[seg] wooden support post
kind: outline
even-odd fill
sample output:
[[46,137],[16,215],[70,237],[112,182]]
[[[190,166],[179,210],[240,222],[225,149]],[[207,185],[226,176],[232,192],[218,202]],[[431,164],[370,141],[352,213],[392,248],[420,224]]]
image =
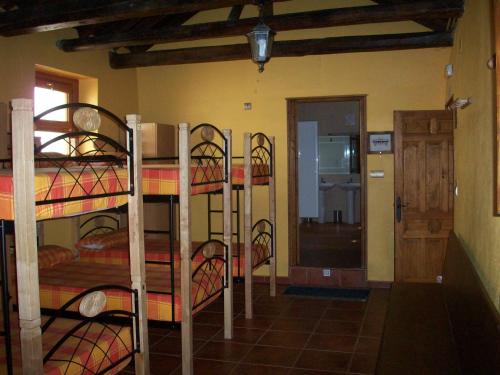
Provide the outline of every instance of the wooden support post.
[[191,209],[190,205],[191,193],[191,157],[190,134],[190,128],[188,124],[179,124],[179,193],[180,227],[180,246],[181,268],[181,296],[182,318],[181,330],[182,348],[182,375],[192,375],[193,371],[192,302],[192,268],[191,255],[192,251],[191,234]]
[[276,238],[277,234],[276,225],[276,188],[275,183],[276,179],[275,172],[276,174],[275,161],[275,136],[270,137],[271,147],[271,157],[270,161],[271,165],[271,175],[269,179],[269,219],[271,223],[272,227],[272,243],[273,255],[270,259],[269,276],[270,274],[270,295],[275,298],[276,294],[276,255],[277,251],[276,244],[277,243]]
[[145,270],[144,237],[143,210],[142,177],[142,144],[140,126],[141,117],[139,115],[131,114],[126,116],[128,127],[132,129],[133,135],[133,149],[134,163],[128,161],[129,173],[133,171],[134,177],[134,194],[128,196],[129,233],[130,251],[130,271],[132,284],[132,288],[138,291],[139,307],[138,315],[139,333],[140,352],[135,354],[135,373],[140,375],[149,374],[148,322],[147,309],[146,277]]
[[244,136],[244,229],[245,273],[245,315],[246,319],[252,319],[253,315],[253,307],[252,303],[253,299],[252,268],[252,171],[251,142],[252,144],[251,133],[245,133]]
[[224,290],[224,339],[232,339],[233,335],[233,271],[232,242],[232,156],[232,137],[231,130],[224,128],[223,133],[227,143],[227,148],[225,158],[225,164],[227,176],[227,179],[223,186],[223,236],[224,242],[228,248],[226,263],[227,286]]
[[32,375],[43,374],[43,363],[40,310],[40,306],[36,228],[34,165],[33,110],[33,101],[26,99],[14,99],[12,103],[13,171],[15,223],[16,258],[18,295],[18,302],[22,363],[22,370],[24,375]]

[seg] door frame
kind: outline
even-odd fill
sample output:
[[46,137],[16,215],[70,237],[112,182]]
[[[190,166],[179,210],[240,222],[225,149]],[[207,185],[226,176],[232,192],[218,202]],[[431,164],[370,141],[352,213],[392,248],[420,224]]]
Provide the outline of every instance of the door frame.
[[356,101],[359,103],[359,126],[360,146],[359,155],[360,159],[361,209],[360,217],[361,221],[361,252],[362,256],[361,263],[361,269],[366,269],[367,215],[367,180],[366,165],[367,161],[366,146],[366,136],[367,132],[366,117],[366,99],[367,95],[362,94],[358,95],[330,96],[287,98],[287,142],[288,148],[287,152],[288,164],[288,222],[289,244],[289,268],[295,266],[300,265],[299,236],[298,195],[298,178],[297,139],[297,105],[302,103],[323,102],[333,102]]

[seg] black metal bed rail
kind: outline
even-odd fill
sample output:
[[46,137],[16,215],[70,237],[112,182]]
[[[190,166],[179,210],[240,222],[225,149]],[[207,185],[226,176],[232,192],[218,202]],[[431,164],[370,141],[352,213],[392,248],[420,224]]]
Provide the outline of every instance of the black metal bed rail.
[[[60,366],[61,362],[66,364],[66,372],[71,367],[79,367],[83,373],[104,374],[117,366],[140,351],[139,326],[139,303],[137,290],[118,285],[102,285],[84,291],[68,301],[57,310],[53,311],[52,316],[42,325],[42,334],[46,332],[59,318],[67,316],[67,312],[72,312],[75,316],[75,311],[68,311],[74,306],[79,303],[80,317],[77,323],[60,338],[46,354],[43,359],[44,365],[52,361]],[[131,293],[132,311],[122,310],[104,310],[106,302],[104,291],[117,290],[122,292]],[[120,347],[128,348],[127,344],[120,335],[127,329],[131,329],[132,347],[126,353],[118,358],[112,358],[110,350],[115,342],[119,342]],[[82,362],[78,356],[78,349],[85,344],[92,346],[86,362]],[[89,368],[89,363],[93,358],[94,351],[100,352],[103,359],[97,370]],[[71,339],[69,346],[73,349],[69,357],[58,358],[57,355],[60,349]],[[99,345],[101,339],[106,336],[112,336],[111,344],[109,340],[104,341],[103,346]],[[82,307],[82,303],[88,298],[89,309]],[[97,327],[96,331],[91,329]],[[63,352],[67,356],[67,351]]]
[[100,225],[95,225],[79,238],[82,239],[91,236],[108,233],[115,231],[119,229],[119,220],[115,217],[111,215],[105,214],[99,214],[91,217],[85,220],[80,226],[80,230],[82,230],[86,227],[91,223],[101,220],[111,221],[113,226],[107,225],[106,224]]
[[274,229],[272,224],[269,220],[265,219],[261,219],[254,224],[252,228],[252,251],[256,253],[256,255],[252,257],[253,261],[252,268],[255,269],[261,265],[269,261],[274,255],[274,248],[273,243]]
[[191,160],[196,162],[196,167],[192,176],[192,186],[204,185],[216,183],[223,183],[228,181],[228,174],[229,162],[226,157],[228,152],[228,141],[221,131],[216,127],[211,124],[203,123],[196,126],[191,129],[191,138],[194,139],[199,137],[202,141],[191,147]]
[[272,173],[273,167],[272,163],[273,159],[273,149],[272,144],[269,138],[263,133],[259,132],[259,133],[252,134],[251,138],[252,148],[251,152],[252,166],[252,177],[272,177]]
[[[236,191],[236,203],[235,208],[232,212],[236,220],[236,230],[232,234],[233,238],[235,238],[236,254],[233,251],[233,256],[238,258],[239,261],[241,254],[241,232],[240,228],[241,224],[241,220],[240,213],[241,209],[240,198],[240,193],[242,190],[241,186],[233,185],[233,190]],[[218,214],[221,215],[223,214],[223,209],[217,209],[211,208],[214,206],[212,202],[212,197],[215,195],[219,195],[222,193],[220,191],[207,193],[207,204],[208,208],[207,212],[208,232],[208,239],[211,240],[216,238],[216,236],[222,237],[224,232],[214,230],[212,215]],[[241,262],[237,261],[237,280],[241,280],[242,277]]]
[[221,292],[228,287],[228,267],[226,267],[228,255],[228,246],[219,240],[208,240],[198,246],[193,253],[191,257],[192,261],[197,257],[203,256],[203,261],[198,264],[192,275],[193,284],[196,288],[192,304],[193,309],[197,308]]
[[[122,195],[134,195],[133,148],[133,131],[119,118],[104,108],[95,105],[84,103],[69,103],[52,108],[34,117],[35,123],[47,115],[60,110],[70,110],[74,112],[73,119],[73,127],[70,132],[62,134],[35,148],[35,161],[38,168],[49,168],[52,173],[49,187],[44,197],[36,202],[37,205],[49,204]],[[125,135],[127,146],[123,145],[111,138],[103,134],[95,132],[101,124],[103,116],[108,127],[112,125]],[[57,182],[63,175],[70,181],[65,198],[52,199],[52,189],[56,188]],[[63,145],[68,151],[68,156],[63,156],[50,152],[51,148],[56,145]],[[126,183],[122,183],[119,172],[127,167],[127,174]],[[89,174],[94,177],[92,183],[81,181]],[[108,185],[105,180],[106,175],[110,175],[114,183]]]

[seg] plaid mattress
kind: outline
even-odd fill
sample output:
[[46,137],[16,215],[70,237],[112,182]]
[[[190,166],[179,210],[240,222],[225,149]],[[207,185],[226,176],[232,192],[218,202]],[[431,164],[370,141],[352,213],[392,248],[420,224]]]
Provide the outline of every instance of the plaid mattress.
[[[130,328],[111,325],[104,330],[102,325],[93,324],[85,327],[76,332],[79,336],[83,336],[89,341],[81,341],[71,336],[52,356],[53,361],[48,361],[44,367],[44,373],[52,375],[71,375],[96,373],[99,369],[103,369],[132,351],[132,338]],[[79,321],[58,318],[47,330],[42,336],[43,348],[43,354],[47,353],[58,341],[63,335],[76,325]],[[14,374],[21,374],[21,353],[18,322],[18,317],[14,313],[11,317],[12,325],[12,347],[14,370]],[[0,337],[0,374],[7,374],[4,337]],[[107,374],[116,374],[126,367],[131,359],[125,361],[112,370]],[[84,372],[82,364],[89,370]],[[106,350],[107,358],[103,351],[98,348]]]
[[[80,240],[76,245],[80,252],[80,260],[83,262],[104,264],[129,265],[129,250],[128,246],[118,242],[115,246],[109,246],[102,250],[90,250],[80,245]],[[145,238],[145,257],[147,261],[159,261],[166,262],[170,261],[169,241],[165,239]],[[233,242],[233,276],[244,276],[244,265],[245,259],[244,248],[244,244],[240,244],[240,256],[238,259],[237,244]],[[268,250],[262,245],[254,244],[252,247],[253,254],[252,259],[253,267],[260,264],[267,258]],[[174,241],[174,268],[180,267],[180,245],[179,241]],[[204,261],[204,256],[199,252],[193,260],[193,264],[198,264]],[[193,242],[192,247],[193,251],[197,249],[203,242]],[[90,243],[91,237],[84,238],[86,244]],[[102,237],[107,235],[101,235],[96,240],[102,243]],[[217,253],[223,256],[223,250],[219,248]],[[238,267],[240,267],[240,271],[238,275]]]
[[[252,167],[252,185],[264,185],[269,183],[269,176],[258,176],[264,174],[269,174],[269,165],[257,165],[253,164]],[[232,169],[232,185],[244,185],[244,164],[233,164]]]
[[39,269],[50,268],[57,264],[70,262],[75,259],[75,255],[72,250],[68,249],[55,245],[45,245],[38,248],[38,263]]
[[[107,284],[121,285],[130,287],[130,272],[128,266],[103,264],[75,261],[70,263],[60,264],[48,269],[40,270],[39,276],[40,282],[40,293],[41,307],[46,308],[57,309],[74,296],[87,289],[97,286]],[[148,320],[172,321],[172,296],[160,293],[170,292],[170,272],[169,267],[152,267],[146,266],[146,278],[148,301]],[[193,279],[192,295],[193,303],[200,301],[212,293],[210,291],[221,289],[221,279],[215,275],[199,274]],[[106,310],[118,309],[131,311],[131,301],[130,294],[119,291],[106,291],[107,299]],[[181,321],[180,271],[176,269],[174,281],[175,290],[174,301],[175,321]],[[200,310],[218,296],[217,294],[195,309],[194,314]],[[217,261],[217,267],[220,267],[222,262]]]
[[[35,177],[35,201],[58,199],[70,197],[81,197],[87,192],[98,194],[124,191],[128,187],[128,173],[126,169],[109,170],[102,166],[93,168],[99,177],[89,167],[82,171],[82,167],[71,167],[66,171],[62,171],[52,168],[37,169]],[[36,206],[36,219],[40,220],[78,215],[117,207],[127,203],[127,195],[81,200]],[[143,193],[147,195],[179,195],[179,165],[148,165],[143,167]],[[14,220],[13,187],[12,170],[0,170],[0,219]],[[206,175],[220,178],[222,170],[218,169],[212,170],[205,168],[192,166],[192,173],[194,177],[193,182],[198,183],[205,181]],[[192,195],[219,190],[223,187],[221,183],[207,183],[207,184],[192,186]]]

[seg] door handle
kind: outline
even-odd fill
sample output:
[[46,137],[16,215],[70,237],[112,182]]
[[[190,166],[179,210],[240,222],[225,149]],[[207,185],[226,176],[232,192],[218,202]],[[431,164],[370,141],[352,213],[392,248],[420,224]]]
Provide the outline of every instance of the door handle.
[[398,223],[401,222],[402,214],[402,208],[407,207],[407,205],[402,203],[401,198],[398,196],[396,200],[396,219]]

